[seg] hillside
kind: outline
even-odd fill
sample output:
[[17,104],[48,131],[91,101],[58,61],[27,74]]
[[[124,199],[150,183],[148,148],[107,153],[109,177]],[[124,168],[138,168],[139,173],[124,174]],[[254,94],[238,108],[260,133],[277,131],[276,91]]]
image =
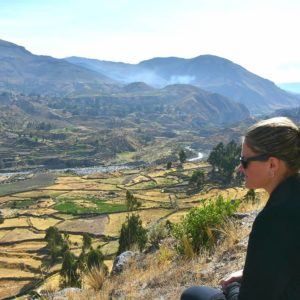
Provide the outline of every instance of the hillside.
[[141,62],[135,65],[129,64],[108,62],[75,57],[65,59],[73,63],[104,74],[112,78],[123,82],[142,81],[150,85],[160,87],[172,84],[189,84],[197,86],[208,91],[218,93],[246,105],[252,113],[259,114],[270,112],[277,109],[300,105],[299,98],[279,88],[272,82],[256,75],[248,71],[241,66],[223,58],[211,55],[202,55],[191,59],[186,59],[174,57],[162,58],[155,58]]
[[103,75],[69,63],[64,60],[54,58],[47,56],[41,56],[35,55],[26,50],[25,48],[0,39],[0,91],[13,91],[21,93],[32,94],[65,95],[73,92],[104,91],[109,91],[113,89],[115,82]]
[[[105,94],[101,96],[54,97],[35,95],[28,96],[20,94],[4,93],[0,94],[0,133],[1,137],[0,146],[0,168],[8,170],[40,167],[53,168],[85,167],[107,163],[124,163],[137,161],[144,164],[153,163],[160,161],[175,160],[179,148],[196,144],[198,151],[210,149],[217,139],[238,139],[240,134],[238,129],[228,129],[232,126],[236,128],[236,123],[244,120],[249,119],[249,112],[244,106],[217,94],[212,94],[195,87],[186,85],[175,85],[160,89],[154,89],[143,83],[134,83],[123,87],[120,91],[113,94]],[[227,128],[220,138],[221,126]]]

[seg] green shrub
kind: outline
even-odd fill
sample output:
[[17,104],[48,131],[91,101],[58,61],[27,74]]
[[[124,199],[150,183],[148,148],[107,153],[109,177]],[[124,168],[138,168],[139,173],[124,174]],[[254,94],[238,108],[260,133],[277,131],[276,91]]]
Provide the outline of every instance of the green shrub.
[[159,246],[160,241],[167,237],[169,233],[169,231],[166,225],[160,222],[156,222],[156,223],[152,225],[149,229],[148,234],[148,240],[150,243],[152,245],[156,247],[160,247]]
[[230,217],[236,210],[239,202],[235,201],[225,200],[221,195],[214,201],[202,201],[203,205],[201,207],[193,208],[186,216],[181,223],[173,225],[173,234],[178,240],[178,248],[179,252],[184,253],[185,251],[185,246],[187,243],[187,239],[189,240],[195,253],[199,253],[200,250],[211,250],[215,243],[218,236],[218,232],[217,228],[223,224],[229,216]]

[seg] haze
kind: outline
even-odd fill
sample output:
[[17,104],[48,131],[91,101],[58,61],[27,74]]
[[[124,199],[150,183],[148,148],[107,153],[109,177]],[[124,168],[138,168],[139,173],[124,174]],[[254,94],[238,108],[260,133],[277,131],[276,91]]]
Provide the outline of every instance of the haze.
[[204,54],[213,54],[232,60],[258,75],[278,83],[300,81],[300,45],[298,38],[300,3],[295,0],[277,1],[262,0],[258,1],[222,0],[146,0],[63,0],[40,0],[0,0],[0,38],[24,46],[34,54],[47,55],[59,58],[70,56],[79,56],[98,59],[134,63],[154,57],[164,57],[173,56],[189,58]]

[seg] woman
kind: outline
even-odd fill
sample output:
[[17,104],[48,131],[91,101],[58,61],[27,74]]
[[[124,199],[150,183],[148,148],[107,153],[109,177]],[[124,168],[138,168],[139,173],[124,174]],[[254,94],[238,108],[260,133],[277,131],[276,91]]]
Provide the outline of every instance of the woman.
[[235,300],[300,300],[300,178],[299,174],[300,164],[300,130],[290,119],[282,117],[278,117],[259,122],[248,129],[243,142],[239,169],[245,176],[245,184],[248,189],[262,188],[266,190],[270,196],[266,205],[255,220],[250,234],[244,270],[238,271],[222,279],[220,283],[223,291],[203,286],[196,286],[188,289],[181,295],[181,300],[215,300],[220,299]]

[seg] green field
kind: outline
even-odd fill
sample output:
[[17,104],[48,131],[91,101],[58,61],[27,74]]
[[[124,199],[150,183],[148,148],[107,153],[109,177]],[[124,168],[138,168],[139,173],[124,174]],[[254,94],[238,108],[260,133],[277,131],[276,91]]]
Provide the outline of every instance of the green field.
[[96,205],[96,207],[83,207],[76,203],[76,201],[68,200],[64,200],[59,203],[55,204],[53,208],[62,213],[76,214],[93,213],[106,213],[121,212],[126,211],[126,206],[123,204],[118,204],[106,203],[105,201],[93,200],[89,200],[91,203]]

